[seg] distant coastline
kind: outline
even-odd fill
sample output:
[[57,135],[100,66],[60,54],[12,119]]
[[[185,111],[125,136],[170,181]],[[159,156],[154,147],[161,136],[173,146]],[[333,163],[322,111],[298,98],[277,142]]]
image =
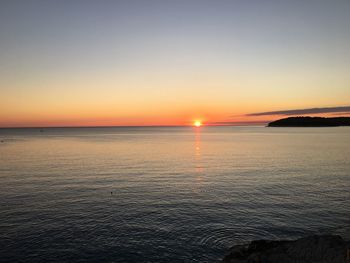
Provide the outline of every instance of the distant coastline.
[[281,119],[268,123],[267,127],[329,127],[346,126],[350,126],[350,117],[333,117],[329,118],[323,117],[315,117],[303,116],[301,117],[290,117]]

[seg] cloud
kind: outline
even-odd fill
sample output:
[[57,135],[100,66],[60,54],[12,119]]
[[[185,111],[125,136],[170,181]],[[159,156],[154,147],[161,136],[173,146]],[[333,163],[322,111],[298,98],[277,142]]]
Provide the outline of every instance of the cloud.
[[341,107],[333,107],[313,108],[304,109],[288,110],[274,111],[266,112],[262,112],[246,114],[246,116],[259,116],[278,115],[297,115],[310,114],[329,113],[342,113],[342,114],[346,113],[350,113],[350,106],[345,106]]
[[272,120],[265,120],[261,121],[230,121],[212,122],[208,122],[204,123],[207,125],[222,126],[237,126],[254,125],[264,125],[271,121]]

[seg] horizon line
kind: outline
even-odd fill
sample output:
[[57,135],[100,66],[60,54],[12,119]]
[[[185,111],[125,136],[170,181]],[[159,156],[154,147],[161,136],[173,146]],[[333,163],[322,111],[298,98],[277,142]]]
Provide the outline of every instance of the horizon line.
[[[134,128],[141,127],[172,127],[195,127],[192,124],[190,125],[116,125],[86,126],[14,126],[0,127],[0,129],[37,129],[56,128],[129,128],[136,127]],[[256,122],[253,124],[243,124],[243,123],[235,125],[231,123],[227,124],[204,124],[200,127],[209,127],[230,126],[262,126],[265,122],[258,123]]]

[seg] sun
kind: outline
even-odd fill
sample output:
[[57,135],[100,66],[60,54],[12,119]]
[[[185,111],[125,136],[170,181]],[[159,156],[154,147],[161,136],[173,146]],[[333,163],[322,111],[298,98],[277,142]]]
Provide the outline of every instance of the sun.
[[196,121],[192,124],[196,127],[198,127],[202,126],[202,125],[201,121],[198,120]]

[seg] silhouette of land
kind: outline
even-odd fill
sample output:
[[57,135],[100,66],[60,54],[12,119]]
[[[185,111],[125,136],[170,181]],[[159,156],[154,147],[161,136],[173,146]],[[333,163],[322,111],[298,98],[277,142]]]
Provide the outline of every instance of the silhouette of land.
[[268,123],[268,127],[327,127],[346,126],[350,126],[350,117],[333,117],[329,118],[323,117],[311,117],[305,116],[307,117],[292,117],[280,119],[272,122]]

